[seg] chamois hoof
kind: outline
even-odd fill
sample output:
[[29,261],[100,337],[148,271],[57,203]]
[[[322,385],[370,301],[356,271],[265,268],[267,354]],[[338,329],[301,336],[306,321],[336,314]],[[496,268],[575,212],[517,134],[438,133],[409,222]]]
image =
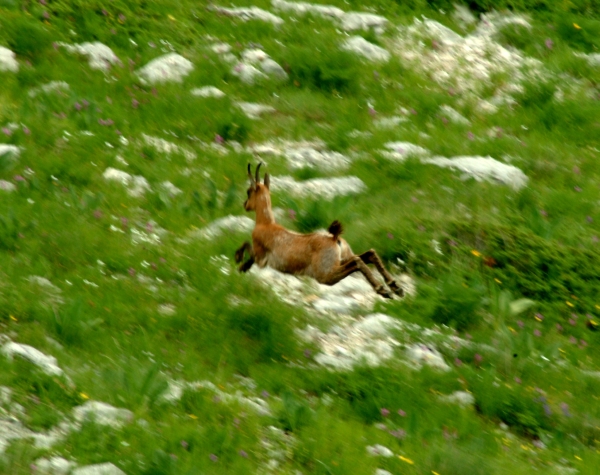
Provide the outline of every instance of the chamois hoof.
[[400,297],[402,297],[404,296],[404,292],[403,288],[398,285],[395,281],[393,281],[389,283],[389,286],[392,291],[393,292]]
[[235,253],[235,262],[239,264],[240,263],[242,262],[244,255],[244,250],[242,249],[238,249]]
[[393,298],[391,293],[382,286],[380,286],[376,291],[378,294],[385,298],[391,299]]

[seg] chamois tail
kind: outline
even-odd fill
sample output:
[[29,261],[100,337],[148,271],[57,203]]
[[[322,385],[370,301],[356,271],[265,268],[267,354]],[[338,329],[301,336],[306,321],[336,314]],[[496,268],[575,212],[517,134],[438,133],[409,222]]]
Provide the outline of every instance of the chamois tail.
[[333,236],[334,241],[337,241],[339,236],[343,233],[343,227],[341,223],[337,220],[334,220],[330,225],[328,229],[328,232],[332,234]]

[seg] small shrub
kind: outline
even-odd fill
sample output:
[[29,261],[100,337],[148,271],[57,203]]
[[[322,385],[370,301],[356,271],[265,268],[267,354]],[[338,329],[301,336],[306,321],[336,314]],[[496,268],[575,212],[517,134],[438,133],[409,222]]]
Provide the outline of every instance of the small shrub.
[[439,288],[438,302],[432,315],[432,319],[436,322],[442,324],[455,327],[457,330],[461,331],[474,326],[479,322],[480,318],[478,311],[481,305],[483,295],[479,287],[468,284],[462,276],[454,274],[449,274],[442,279]]
[[17,54],[32,59],[36,59],[42,56],[52,45],[52,35],[40,24],[30,20],[20,15],[6,15],[1,22],[7,33],[8,37],[8,46]]
[[312,418],[312,413],[306,402],[297,397],[289,391],[287,391],[282,394],[282,408],[279,414],[279,421],[282,428],[286,431],[290,431],[294,432],[310,423]]

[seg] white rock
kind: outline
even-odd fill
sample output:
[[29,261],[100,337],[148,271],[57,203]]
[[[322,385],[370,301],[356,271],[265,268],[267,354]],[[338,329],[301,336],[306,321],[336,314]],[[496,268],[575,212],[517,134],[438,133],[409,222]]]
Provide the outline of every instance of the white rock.
[[454,4],[455,9],[452,14],[452,18],[460,25],[464,28],[477,22],[477,19],[466,6],[458,4]]
[[115,55],[111,48],[99,42],[95,42],[91,43],[87,42],[85,43],[72,45],[64,43],[58,43],[58,45],[64,47],[68,52],[77,53],[87,56],[89,65],[93,69],[97,69],[107,72],[112,65],[120,65],[121,63],[120,59]]
[[317,178],[299,182],[289,176],[282,176],[278,177],[271,177],[271,189],[275,192],[280,192],[287,193],[296,197],[306,197],[332,199],[337,196],[343,196],[361,193],[366,189],[364,182],[357,177],[353,176],[329,178]]
[[505,164],[496,160],[491,157],[466,156],[453,158],[437,157],[421,160],[425,163],[429,163],[444,168],[451,168],[463,172],[465,177],[472,177],[478,181],[486,181],[499,182],[508,185],[517,191],[527,185],[528,178],[521,170],[514,166]]
[[398,126],[402,123],[408,122],[408,119],[406,117],[396,116],[391,116],[389,117],[380,117],[374,120],[374,124],[376,128],[383,129],[392,129]]
[[333,171],[345,168],[350,164],[350,159],[341,153],[327,150],[325,144],[319,140],[294,142],[296,141],[277,140],[279,141],[266,142],[249,147],[248,151],[256,154],[260,156],[267,155],[282,156],[286,158],[288,165],[291,169],[312,168],[316,168],[323,171]]
[[172,316],[176,314],[176,308],[174,305],[170,304],[162,304],[158,306],[158,313],[165,316]]
[[130,422],[133,418],[133,413],[127,409],[117,408],[103,402],[93,401],[90,400],[82,405],[73,408],[73,415],[76,421],[80,422],[80,423],[89,418],[94,420],[97,424],[110,426],[117,428],[121,427],[126,422]]
[[425,27],[429,34],[435,38],[440,42],[446,45],[453,45],[462,41],[463,37],[449,28],[436,21],[428,19],[425,19],[424,22]]
[[103,177],[108,181],[117,181],[127,188],[127,193],[133,197],[142,197],[147,191],[151,191],[151,188],[145,177],[139,176],[137,175],[133,176],[126,172],[110,167],[103,172]]
[[424,364],[443,371],[449,371],[450,367],[446,363],[441,355],[436,349],[429,345],[419,344],[413,344],[406,349],[406,356],[414,368],[421,368]]
[[28,345],[16,343],[11,341],[2,346],[1,351],[5,355],[12,360],[15,355],[24,358],[41,369],[45,373],[52,376],[59,376],[63,375],[63,370],[59,367],[58,367],[56,358],[45,354],[35,348]]
[[47,93],[55,91],[66,91],[70,89],[69,84],[63,81],[52,81],[48,83],[37,88],[32,89],[27,93],[31,97],[35,97],[41,93]]
[[191,92],[192,95],[199,97],[206,97],[221,98],[225,96],[225,93],[215,87],[211,86],[205,86],[205,87],[193,89]]
[[232,48],[229,44],[225,43],[216,43],[211,46],[211,50],[215,53],[218,54],[225,54],[230,53]]
[[374,475],[392,475],[389,471],[382,469],[379,468],[375,471]]
[[[250,79],[254,80],[252,76],[262,77],[247,66],[257,67],[261,69],[263,73],[270,77],[281,80],[287,80],[288,76],[284,69],[265,52],[259,49],[247,49],[242,52],[242,61],[234,69],[234,73],[240,76],[241,79],[245,82],[249,82]],[[242,75],[249,76],[248,80],[242,79]],[[244,67],[248,69],[247,71],[243,71]],[[237,71],[241,68],[241,71]]]
[[271,106],[266,105],[262,104],[245,102],[237,102],[236,104],[242,111],[249,118],[254,120],[259,119],[261,115],[277,111]]
[[388,62],[392,54],[386,50],[368,41],[360,36],[352,36],[342,44],[342,49],[353,52],[362,56],[370,61],[377,62]]
[[0,180],[0,191],[11,192],[16,190],[16,185],[8,181],[4,180]]
[[194,69],[193,64],[188,60],[182,56],[176,53],[170,53],[154,59],[140,69],[137,73],[142,83],[157,84],[157,83],[172,82],[181,83],[186,76]]
[[382,155],[391,160],[398,161],[403,161],[409,157],[421,157],[429,155],[430,152],[426,149],[420,146],[407,142],[397,141],[399,142],[389,142],[384,145],[389,150],[385,150],[378,152]]
[[265,21],[274,25],[280,25],[285,22],[279,17],[265,10],[254,6],[250,7],[229,8],[216,6],[211,8],[224,15],[239,18],[244,21],[255,20]]
[[349,12],[344,14],[341,20],[341,27],[345,30],[349,31],[360,30],[367,30],[372,28],[379,33],[383,31],[388,22],[386,18],[376,14],[357,12]]
[[270,58],[266,58],[259,64],[264,73],[273,78],[284,81],[288,79],[288,75],[284,69],[276,62]]
[[456,391],[449,395],[443,395],[439,397],[440,402],[448,403],[457,404],[461,406],[466,407],[474,405],[475,401],[474,397],[471,393],[464,391]]
[[[526,57],[519,51],[505,48],[496,41],[494,36],[500,27],[509,23],[524,23],[522,18],[509,15],[487,15],[472,34],[463,37],[436,22],[429,20],[415,20],[412,26],[400,27],[394,51],[406,65],[421,73],[444,88],[451,89],[464,100],[474,103],[485,98],[481,95],[494,85],[493,95],[499,97],[506,103],[519,85],[526,80],[542,80],[551,76],[539,60]],[[499,76],[511,78],[505,83],[500,83],[494,80]],[[431,40],[436,40],[432,49]]]
[[229,234],[234,233],[250,232],[254,229],[255,221],[246,216],[238,216],[230,215],[214,221],[207,226],[199,230],[196,230],[191,233],[191,237],[199,237],[205,239],[213,239],[225,233]]
[[345,13],[344,11],[334,6],[314,4],[303,2],[293,2],[282,0],[272,0],[271,3],[274,8],[284,11],[291,12],[298,14],[303,14],[310,13],[322,16],[323,17],[328,17],[340,19]]
[[19,156],[21,149],[17,146],[9,144],[0,144],[0,157],[1,157],[6,154],[12,154],[15,158]]
[[369,454],[370,455],[375,456],[379,456],[388,458],[393,456],[394,455],[392,451],[388,448],[384,446],[379,444],[376,444],[372,446],[367,446],[366,449]]
[[7,406],[11,401],[12,393],[12,389],[8,387],[4,386],[0,386],[0,404],[4,406]]
[[64,433],[58,431],[51,431],[47,434],[34,432],[23,426],[20,421],[13,417],[9,417],[0,419],[0,454],[3,454],[13,440],[30,439],[34,440],[33,446],[38,449],[47,450],[53,445],[60,441],[64,437]]
[[184,192],[168,181],[163,181],[160,186],[163,190],[167,192],[170,196],[176,196]]
[[18,62],[17,62],[15,53],[9,49],[2,46],[0,46],[0,72],[4,71],[13,72],[18,72],[19,66]]
[[43,458],[35,460],[34,464],[37,468],[36,473],[42,475],[67,475],[74,468],[76,464],[61,457],[56,456],[49,459]]
[[449,105],[441,105],[440,110],[441,114],[447,118],[450,121],[456,124],[467,126],[471,125],[470,121]]
[[403,326],[400,322],[389,316],[381,313],[377,313],[366,316],[365,318],[354,325],[355,329],[370,335],[378,337],[384,337],[388,335],[390,330],[400,328]]
[[168,155],[175,154],[182,154],[189,163],[198,157],[194,151],[187,148],[168,141],[158,137],[153,137],[142,133],[142,137],[144,144],[154,148],[160,153]]
[[598,67],[600,66],[600,53],[584,54],[586,53],[577,53],[577,52],[573,54],[578,57],[586,59],[591,66]]
[[112,463],[106,463],[91,465],[80,467],[72,471],[71,475],[127,475]]
[[234,66],[231,72],[233,75],[238,77],[243,82],[247,84],[253,84],[257,79],[264,78],[268,77],[254,66],[246,63],[241,62]]

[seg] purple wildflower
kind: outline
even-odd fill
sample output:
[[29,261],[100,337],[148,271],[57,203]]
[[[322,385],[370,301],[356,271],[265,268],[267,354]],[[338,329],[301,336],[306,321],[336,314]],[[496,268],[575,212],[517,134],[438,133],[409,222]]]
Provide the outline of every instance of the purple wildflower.
[[44,6],[47,5],[47,0],[39,0],[39,3]]
[[148,45],[152,48],[156,48],[156,44],[153,42],[148,42]]
[[307,349],[306,348],[303,352],[303,354],[305,357],[306,358],[310,358],[312,354],[311,350]]
[[517,323],[517,325],[521,328],[525,327],[524,326],[524,322],[522,320],[518,320]]
[[82,104],[84,108],[88,108],[90,104],[87,100],[83,99],[82,102]]
[[412,115],[417,115],[417,111],[415,109],[411,109],[410,112]]
[[591,238],[592,242],[594,243],[598,243],[599,239],[598,236],[594,235]]
[[543,217],[547,217],[548,215],[547,211],[542,209],[539,211],[540,213]]
[[470,130],[467,134],[467,138],[472,141],[473,141],[475,137],[473,133]]
[[543,403],[543,408],[546,415],[546,416],[550,416],[552,413],[550,406],[546,403]]
[[381,408],[380,411],[382,416],[384,417],[388,417],[390,413],[389,409],[385,408]]
[[131,104],[134,109],[136,109],[138,108],[140,103],[139,102],[136,98],[132,99]]
[[185,449],[188,449],[189,445],[187,441],[183,440],[180,441],[181,446]]
[[153,232],[153,226],[151,222],[147,222],[149,223],[146,223],[145,227],[146,231],[150,233]]
[[136,275],[136,272],[134,268],[130,267],[128,270],[129,275],[133,277],[134,276]]
[[569,410],[569,407],[567,403],[563,402],[560,405],[561,409],[563,413],[566,417],[570,417],[572,416]]
[[593,218],[591,216],[587,216],[586,219],[588,223],[592,223],[593,222]]
[[549,49],[553,49],[554,43],[550,38],[547,38],[545,41],[545,46]]
[[417,197],[413,196],[411,196],[411,201],[415,203],[416,203],[420,200]]
[[27,135],[30,135],[31,132],[29,128],[25,126],[23,126],[23,133]]
[[573,326],[577,325],[576,324],[576,320],[574,318],[570,318],[572,319],[569,319],[569,324],[571,324]]
[[583,348],[588,346],[588,344],[584,339],[580,339],[580,346]]
[[583,191],[582,190],[579,186],[574,186],[574,191],[579,192]]
[[561,324],[557,323],[556,326],[556,328],[558,332],[562,332],[563,330],[563,328]]
[[454,247],[458,246],[457,245],[457,242],[451,239],[450,238],[447,242],[449,246]]
[[239,451],[239,455],[244,458],[248,458],[248,455],[246,451],[242,449],[242,450]]
[[402,417],[405,417],[406,416],[406,412],[403,410],[402,409],[398,409],[397,413]]
[[2,130],[3,133],[8,136],[12,135],[12,131],[11,129],[7,127],[3,127]]
[[378,71],[374,71],[373,73],[375,80],[378,80],[379,79],[379,75]]
[[541,331],[539,329],[535,329],[533,332],[533,333],[536,337],[540,337],[541,335]]
[[570,336],[569,341],[573,344],[577,344],[577,338],[573,337],[575,336]]
[[515,377],[514,380],[517,384],[521,384],[522,382],[522,381],[519,377]]
[[219,144],[223,144],[225,141],[225,139],[221,136],[222,135],[216,134],[214,139],[215,143]]
[[125,15],[121,13],[122,14],[119,14],[118,18],[120,22],[124,22],[126,19]]
[[462,362],[459,358],[455,358],[454,362],[457,367],[458,367],[462,366]]
[[24,177],[21,175],[16,175],[13,177],[14,181],[18,182],[22,182],[26,181]]
[[402,439],[406,437],[406,431],[402,429],[395,429],[397,430],[393,430],[389,431],[389,434],[396,438],[401,439]]
[[103,11],[101,11],[104,16],[108,16],[108,12],[104,9],[101,10]]
[[122,227],[127,227],[128,225],[128,219],[125,217],[121,217],[121,223]]
[[540,313],[539,312],[535,314],[534,318],[540,322],[542,322],[544,320],[544,316]]
[[234,418],[233,423],[234,427],[239,428],[240,423],[240,419],[236,418]]
[[93,213],[94,218],[99,219],[101,219],[103,216],[102,210],[96,209]]
[[388,232],[387,235],[388,239],[392,240],[393,238],[394,240],[394,235],[392,233]]
[[217,455],[211,453],[209,456],[210,460],[215,463],[218,461],[218,456],[215,456]]
[[474,359],[477,364],[480,364],[482,362],[483,358],[479,353],[477,353],[474,355]]
[[221,402],[221,398],[218,396],[216,394],[213,398],[213,402],[215,403],[219,403]]
[[44,11],[43,16],[43,18],[47,20],[48,19],[50,18],[50,14],[46,11]]
[[261,393],[261,397],[264,399],[268,399],[270,395],[269,395],[268,391],[264,390]]

